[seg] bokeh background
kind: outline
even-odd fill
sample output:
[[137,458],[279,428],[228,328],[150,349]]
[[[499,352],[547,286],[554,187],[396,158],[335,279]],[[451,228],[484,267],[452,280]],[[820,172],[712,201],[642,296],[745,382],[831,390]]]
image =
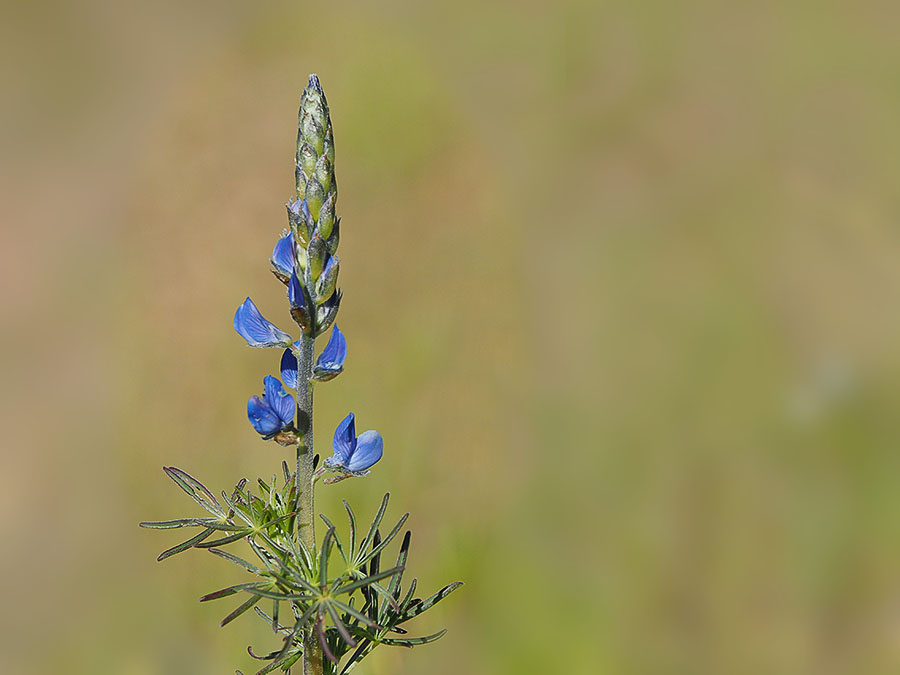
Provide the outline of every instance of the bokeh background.
[[334,514],[343,495],[369,514],[384,490],[393,492],[390,516],[412,511],[412,568],[425,590],[461,577],[468,585],[418,622],[423,633],[448,625],[443,641],[413,651],[382,649],[358,668],[359,674],[852,674],[900,672],[900,108],[900,6],[893,2],[509,1],[284,2],[85,0],[6,4],[0,30],[0,181],[2,186],[0,380],[0,573],[0,672],[140,675],[253,672],[246,645],[265,651],[272,637],[252,616],[219,630],[226,604],[197,604],[197,597],[234,579],[230,565],[201,553],[154,562],[179,534],[138,530],[138,520],[182,516],[192,505],[159,469],[175,463],[220,490],[241,477],[270,476],[284,453],[259,441],[245,419],[245,403],[278,356],[246,348],[230,327],[234,309],[249,293],[268,317],[289,326],[281,287],[266,269],[291,191],[297,102],[308,72],[319,73],[333,111],[343,221],[340,324],[350,342],[348,370],[317,394],[317,439],[322,448],[348,408],[386,437],[386,455],[371,476],[321,492],[320,507]]

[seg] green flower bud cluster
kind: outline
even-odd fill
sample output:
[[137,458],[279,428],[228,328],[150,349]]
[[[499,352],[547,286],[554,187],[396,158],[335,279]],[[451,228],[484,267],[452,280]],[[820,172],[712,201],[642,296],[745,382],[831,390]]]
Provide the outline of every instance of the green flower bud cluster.
[[326,331],[334,321],[340,305],[341,293],[336,287],[340,264],[336,253],[339,242],[340,219],[336,215],[337,185],[334,173],[334,151],[333,130],[326,98],[316,75],[311,75],[308,84],[301,97],[299,115],[296,160],[296,198],[287,204],[289,222],[295,243],[295,272],[304,296],[292,301],[294,318],[306,333],[317,336]]

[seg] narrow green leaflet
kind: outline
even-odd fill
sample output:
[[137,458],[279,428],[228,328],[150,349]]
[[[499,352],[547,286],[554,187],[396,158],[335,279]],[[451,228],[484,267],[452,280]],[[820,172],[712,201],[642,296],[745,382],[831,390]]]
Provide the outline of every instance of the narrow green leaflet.
[[239,606],[222,620],[220,624],[223,627],[244,613],[262,599],[262,597],[258,595],[252,595],[250,598]]
[[214,518],[187,518],[183,519],[179,519],[163,521],[144,521],[139,524],[140,527],[151,529],[175,529],[183,527],[190,527],[211,526],[218,523],[218,520]]
[[249,589],[255,586],[255,583],[244,583],[232,586],[207,594],[200,598],[200,602],[204,602],[219,599],[233,595],[243,590]]
[[209,548],[229,544],[244,538],[252,531],[248,529],[243,529],[227,536],[210,541],[197,544],[197,548]]
[[184,471],[175,467],[164,467],[165,473],[203,508],[213,514],[223,519],[226,518],[227,514],[214,496],[204,485]]
[[390,493],[386,493],[383,498],[380,506],[366,536],[361,543],[357,555],[357,564],[362,565],[361,558],[365,553],[373,539],[380,523],[383,518],[389,501]]
[[356,547],[357,530],[356,527],[356,518],[349,504],[346,499],[343,500],[343,505],[347,513],[350,527],[350,549],[351,555],[355,555]]
[[340,587],[334,591],[334,594],[345,594],[369,585],[376,581],[392,576],[403,569],[399,567],[395,567],[367,577],[363,579],[355,581]]
[[208,528],[202,532],[195,536],[161,553],[157,559],[160,562],[168,558],[191,548],[211,535],[215,530]]
[[263,575],[264,571],[243,559],[235,555],[220,549],[216,549],[210,548],[210,552],[235,564],[256,575]]
[[432,607],[451,593],[458,588],[463,585],[463,582],[457,581],[446,586],[425,600],[421,602],[408,607],[399,623],[404,622],[424,612]]
[[382,541],[374,546],[373,549],[360,560],[360,565],[371,559],[385,549],[385,548],[399,532],[409,515],[408,513],[405,513],[394,527]]
[[421,637],[407,638],[385,638],[380,641],[382,644],[396,646],[412,647],[418,645],[430,643],[435,641],[443,636],[448,631],[444,629],[431,635]]
[[349,561],[347,557],[341,540],[333,523],[323,514],[319,514],[321,518],[333,533],[335,544],[345,564],[349,564]]

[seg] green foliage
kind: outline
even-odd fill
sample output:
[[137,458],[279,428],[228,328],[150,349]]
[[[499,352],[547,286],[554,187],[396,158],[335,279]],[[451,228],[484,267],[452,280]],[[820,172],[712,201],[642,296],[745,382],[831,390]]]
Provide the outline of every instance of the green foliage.
[[[298,522],[295,474],[283,462],[281,487],[275,475],[268,483],[258,478],[256,495],[245,478],[238,482],[230,496],[223,491],[219,501],[205,485],[180,469],[166,466],[165,473],[212,517],[188,517],[176,520],[143,522],[140,526],[155,529],[202,528],[196,535],[161,553],[159,561],[192,548],[205,549],[250,574],[254,578],[201,596],[201,603],[241,595],[242,601],[220,621],[223,627],[252,609],[283,640],[280,647],[260,657],[249,647],[250,656],[268,662],[256,675],[280,670],[287,672],[302,658],[304,633],[313,632],[325,656],[324,672],[332,675],[348,672],[378,645],[410,647],[438,640],[446,630],[420,637],[411,637],[402,625],[429,609],[461,585],[461,581],[451,584],[425,599],[415,597],[416,579],[411,581],[404,593],[401,583],[409,555],[411,532],[405,531],[394,566],[382,570],[381,559],[386,549],[398,536],[409,515],[405,513],[383,538],[380,531],[389,501],[389,493],[384,497],[372,521],[361,538],[353,508],[343,500],[348,522],[348,540],[343,540],[329,517],[319,515],[328,528],[316,550],[309,550],[294,532],[307,524]],[[258,560],[251,562],[221,547],[244,540]],[[268,613],[257,605],[263,602],[272,609]]]

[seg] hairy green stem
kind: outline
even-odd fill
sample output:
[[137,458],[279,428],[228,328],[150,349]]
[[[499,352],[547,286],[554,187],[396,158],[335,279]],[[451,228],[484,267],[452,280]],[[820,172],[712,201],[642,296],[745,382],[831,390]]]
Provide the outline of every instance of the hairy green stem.
[[[311,335],[303,333],[300,340],[298,359],[297,398],[297,427],[302,436],[302,441],[297,450],[297,464],[296,471],[298,490],[297,500],[298,522],[297,536],[311,555],[315,556],[315,523],[313,467],[314,454],[313,433],[313,386],[312,379],[315,338]],[[304,633],[303,646],[303,675],[323,675],[322,651],[314,631],[311,627]]]

